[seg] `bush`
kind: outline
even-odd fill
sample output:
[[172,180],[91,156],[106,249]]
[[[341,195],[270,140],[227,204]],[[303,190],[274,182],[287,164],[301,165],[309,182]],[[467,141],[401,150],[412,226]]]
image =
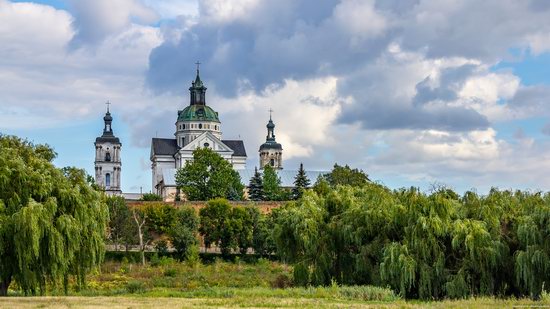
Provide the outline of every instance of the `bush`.
[[276,277],[276,279],[272,282],[271,286],[274,288],[278,288],[283,289],[288,288],[293,286],[293,280],[288,275],[284,274],[280,274],[280,275]]
[[176,277],[178,272],[177,271],[177,270],[173,268],[169,268],[165,270],[164,271],[164,276],[169,277]]
[[135,281],[131,281],[126,284],[126,289],[128,293],[132,294],[143,293],[146,291],[144,283],[140,281],[134,280]]

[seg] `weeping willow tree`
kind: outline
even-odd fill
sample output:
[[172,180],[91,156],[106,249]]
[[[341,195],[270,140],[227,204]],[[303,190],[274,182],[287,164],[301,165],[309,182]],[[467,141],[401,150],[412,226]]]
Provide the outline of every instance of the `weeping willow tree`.
[[87,183],[85,172],[74,168],[58,169],[51,163],[56,155],[48,145],[36,145],[12,136],[0,136],[0,295],[6,295],[9,286],[14,280],[26,295],[44,294],[49,288],[54,289],[62,286],[66,293],[70,277],[74,277],[78,287],[84,287],[87,273],[102,261],[104,250],[104,240],[108,210],[99,193]]
[[341,186],[306,193],[302,199],[288,204],[273,213],[274,223],[273,235],[279,256],[294,265],[295,282],[304,285],[326,285],[334,281],[343,284],[370,284],[391,287],[407,298],[437,299],[446,297],[461,298],[486,295],[539,297],[545,284],[550,283],[550,194],[492,190],[485,197],[469,191],[461,197],[451,190],[442,187],[427,195],[415,188],[392,191],[378,184],[368,183],[360,187]]

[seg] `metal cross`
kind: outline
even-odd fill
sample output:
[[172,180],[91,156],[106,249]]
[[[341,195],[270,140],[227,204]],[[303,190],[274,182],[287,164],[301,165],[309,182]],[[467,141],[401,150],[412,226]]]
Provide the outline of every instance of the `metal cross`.
[[109,112],[109,105],[113,104],[108,101],[105,103],[107,106],[107,112]]
[[272,117],[272,113],[273,111],[270,107],[269,111],[270,117],[270,121]]
[[198,60],[195,64],[197,65],[197,71],[199,71],[200,65],[201,64]]

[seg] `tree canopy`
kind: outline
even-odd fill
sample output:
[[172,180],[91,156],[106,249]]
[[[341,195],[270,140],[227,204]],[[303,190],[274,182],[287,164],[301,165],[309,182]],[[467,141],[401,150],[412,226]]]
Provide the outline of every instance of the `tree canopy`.
[[480,196],[473,192],[466,192],[462,197],[449,189],[441,188],[429,194],[423,193],[416,188],[392,190],[377,184],[368,183],[360,187],[343,186],[307,191],[299,201],[292,202],[273,212],[274,223],[273,234],[278,253],[282,259],[294,264],[294,279],[297,284],[329,285],[333,280],[341,284],[368,284],[391,287],[407,298],[437,299],[446,297],[457,298],[484,295],[504,295],[540,297],[544,283],[550,280],[550,194],[491,190],[487,196]]
[[241,200],[244,187],[241,183],[240,175],[232,168],[231,164],[224,159],[219,154],[208,148],[198,148],[193,153],[193,161],[187,161],[184,167],[179,169],[176,174],[176,183],[189,200],[208,200],[216,198],[226,198],[234,200]]
[[85,172],[76,168],[58,169],[51,163],[57,154],[47,145],[36,145],[13,136],[0,136],[0,295],[6,295],[10,283],[14,279],[25,294],[43,294],[48,286],[56,287],[63,286],[66,292],[70,276],[74,276],[79,287],[85,285],[85,275],[102,261],[104,250],[104,242],[108,212],[107,207],[99,192],[94,190],[88,183]]
[[263,179],[262,177],[264,196],[264,200],[271,201],[275,201],[287,199],[281,187],[281,181],[274,168],[269,165],[265,165],[263,171]]
[[331,186],[343,185],[358,186],[362,186],[369,181],[368,175],[364,172],[356,168],[354,169],[350,168],[348,165],[342,166],[335,164],[331,172],[325,176],[327,180]]

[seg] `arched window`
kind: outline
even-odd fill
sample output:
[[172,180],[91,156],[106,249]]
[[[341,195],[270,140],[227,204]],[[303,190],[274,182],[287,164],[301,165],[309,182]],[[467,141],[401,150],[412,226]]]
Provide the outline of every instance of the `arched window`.
[[182,126],[184,130],[186,126],[185,125],[184,123]]
[[270,162],[271,166],[274,167],[275,163],[274,159],[271,159]]
[[110,152],[107,152],[105,156],[105,161],[109,162],[111,161],[111,157]]
[[106,176],[106,187],[110,187],[111,180],[111,176],[110,173],[107,173]]
[[199,129],[202,129],[202,124],[203,123],[199,124]]

